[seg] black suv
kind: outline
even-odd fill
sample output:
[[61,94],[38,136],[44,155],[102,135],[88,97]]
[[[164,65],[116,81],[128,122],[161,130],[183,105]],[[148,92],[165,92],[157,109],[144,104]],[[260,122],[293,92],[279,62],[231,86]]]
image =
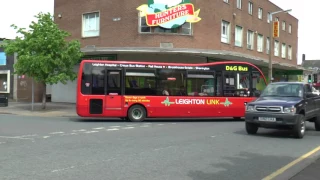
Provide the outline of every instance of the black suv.
[[246,126],[246,130],[248,134],[256,134],[259,127],[277,129],[291,129],[296,138],[303,138],[306,128],[306,121],[314,122],[316,131],[320,131],[320,96],[313,93],[311,85],[298,82],[277,82],[275,83],[271,83],[267,86],[259,97],[255,100],[246,104],[245,120]]

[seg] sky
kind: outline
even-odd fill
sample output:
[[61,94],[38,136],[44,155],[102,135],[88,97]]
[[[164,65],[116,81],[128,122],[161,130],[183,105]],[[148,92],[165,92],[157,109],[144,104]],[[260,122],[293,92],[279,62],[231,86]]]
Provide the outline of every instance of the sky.
[[[298,64],[300,64],[302,59],[302,54],[306,54],[306,59],[311,60],[320,59],[320,53],[318,53],[318,42],[320,42],[320,36],[314,36],[314,34],[319,34],[315,31],[320,30],[320,23],[316,15],[320,4],[320,0],[304,0],[302,4],[302,0],[269,0],[285,10],[290,9],[293,11],[289,13],[299,19],[298,40]],[[8,18],[1,18],[0,29],[0,38],[7,38],[11,39],[15,38],[16,34],[14,29],[10,27],[11,24],[15,24],[19,27],[23,27],[27,28],[31,22],[31,21],[36,20],[33,16],[40,12],[49,12],[53,14],[54,8],[54,0],[7,0],[1,3],[0,17],[10,17]],[[31,4],[32,8],[28,8]],[[11,10],[14,9],[14,12]]]

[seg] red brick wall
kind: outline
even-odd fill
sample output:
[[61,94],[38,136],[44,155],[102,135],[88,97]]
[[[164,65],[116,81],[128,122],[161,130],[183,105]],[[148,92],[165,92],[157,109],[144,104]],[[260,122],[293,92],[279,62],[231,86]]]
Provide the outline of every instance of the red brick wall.
[[[142,4],[146,4],[148,0],[110,0],[106,1],[100,0],[55,0],[55,17],[56,21],[62,29],[69,31],[74,39],[81,39],[82,47],[89,45],[94,45],[97,47],[159,47],[160,42],[172,42],[175,48],[188,48],[209,49],[234,51],[252,55],[262,58],[268,59],[265,49],[266,39],[269,35],[269,23],[267,23],[267,12],[279,11],[281,9],[267,0],[253,1],[253,15],[248,15],[248,0],[242,0],[242,10],[236,9],[236,0],[230,0],[228,4],[223,2],[223,0],[193,0],[196,10],[201,8],[199,16],[203,19],[193,26],[193,36],[151,34],[138,34],[138,11],[135,9]],[[276,15],[280,20],[279,57],[273,56],[273,47],[272,50],[272,59],[279,62],[297,64],[298,20],[289,14],[281,13]],[[87,12],[100,11],[100,36],[91,38],[81,38],[82,18],[82,14]],[[246,45],[246,33],[248,29],[252,30],[264,35],[264,53],[257,52],[257,34],[255,34],[254,50],[247,50]],[[231,22],[231,40],[230,44],[221,43],[221,19]],[[235,25],[239,25],[243,27],[243,48],[234,47],[234,37]],[[284,59],[281,58],[281,46],[282,42],[292,46],[292,60]],[[288,29],[288,25],[292,23],[292,34],[281,30],[282,19],[286,21],[286,29]],[[263,7],[263,20],[258,19],[258,8]],[[116,22],[111,20],[115,17],[121,17],[121,20]],[[62,19],[57,17],[58,13],[62,15]],[[236,14],[235,19],[232,13]]]

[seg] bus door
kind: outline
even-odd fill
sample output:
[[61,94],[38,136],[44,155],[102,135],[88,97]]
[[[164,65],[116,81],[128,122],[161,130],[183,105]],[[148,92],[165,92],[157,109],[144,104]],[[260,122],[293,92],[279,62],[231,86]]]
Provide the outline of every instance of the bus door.
[[118,69],[106,69],[106,83],[105,90],[106,94],[105,99],[105,110],[108,111],[119,111],[114,115],[120,114],[123,106],[122,93],[122,83],[123,85],[122,79],[123,73],[122,75],[122,70]]

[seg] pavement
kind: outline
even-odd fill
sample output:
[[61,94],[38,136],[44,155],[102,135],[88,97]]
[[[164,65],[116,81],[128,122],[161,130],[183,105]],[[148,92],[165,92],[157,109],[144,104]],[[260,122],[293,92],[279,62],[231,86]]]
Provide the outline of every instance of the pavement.
[[47,102],[46,105],[46,109],[42,109],[42,104],[40,103],[34,103],[33,110],[32,109],[32,105],[31,103],[10,101],[8,107],[0,107],[0,114],[6,114],[19,115],[30,116],[51,117],[76,117],[78,116],[76,112],[76,104],[74,103],[61,103]]
[[297,174],[292,178],[289,180],[319,180],[320,178],[320,171],[319,173],[320,167],[320,158],[318,158],[314,161],[304,169],[302,171]]
[[[140,123],[134,123],[111,119],[107,120],[97,119],[83,119],[76,117],[44,117],[3,114],[0,117],[0,179],[44,179],[48,180],[55,179],[74,180],[72,179],[119,180],[232,180],[258,180],[266,177],[300,158],[320,145],[320,132],[316,132],[312,124],[308,123],[306,136],[302,139],[295,139],[286,131],[259,129],[258,135],[246,135],[243,121],[218,120],[214,121],[202,120],[150,120]],[[303,173],[302,169],[293,171],[289,169],[286,170],[288,179],[292,178],[299,178],[299,174],[294,176],[298,172]],[[307,165],[303,160],[299,164]],[[295,167],[303,168],[296,163]],[[300,175],[305,179],[304,175]]]

